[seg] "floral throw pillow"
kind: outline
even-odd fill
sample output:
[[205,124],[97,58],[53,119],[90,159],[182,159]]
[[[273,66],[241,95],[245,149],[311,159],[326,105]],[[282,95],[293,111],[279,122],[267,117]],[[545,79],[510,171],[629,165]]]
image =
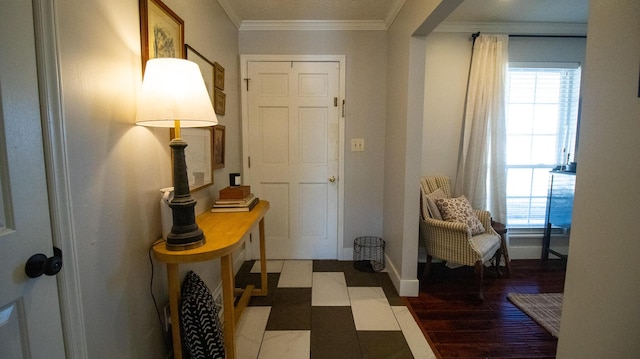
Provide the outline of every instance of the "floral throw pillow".
[[474,212],[469,202],[465,196],[461,196],[456,198],[437,198],[435,201],[444,221],[457,222],[467,224],[473,235],[484,233],[486,230]]

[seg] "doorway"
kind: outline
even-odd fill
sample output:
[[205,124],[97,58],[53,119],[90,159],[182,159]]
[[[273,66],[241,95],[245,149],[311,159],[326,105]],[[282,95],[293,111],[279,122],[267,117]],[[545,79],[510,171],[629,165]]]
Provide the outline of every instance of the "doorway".
[[[241,57],[242,77],[245,82],[242,87],[243,125],[243,182],[250,186],[255,195],[270,202],[271,210],[267,217],[269,225],[265,232],[267,239],[267,259],[342,259],[342,207],[343,189],[341,185],[344,135],[344,56],[272,56],[248,55]],[[258,256],[257,244],[252,243],[249,253],[250,259]]]

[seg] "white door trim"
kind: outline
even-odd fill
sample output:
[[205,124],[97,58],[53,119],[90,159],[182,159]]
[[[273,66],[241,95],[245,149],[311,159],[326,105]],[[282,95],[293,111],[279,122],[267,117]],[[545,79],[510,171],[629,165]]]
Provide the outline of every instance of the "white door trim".
[[[346,98],[345,90],[346,88],[346,55],[258,55],[241,55],[241,108],[242,130],[243,172],[244,180],[251,180],[247,177],[250,173],[248,159],[246,155],[249,153],[248,140],[248,103],[246,87],[247,83],[248,62],[271,61],[316,62],[337,62],[340,64],[339,95],[338,103],[342,105]],[[339,143],[338,192],[337,245],[337,250],[338,260],[344,260],[349,258],[344,258],[344,204],[344,174],[345,114],[346,112],[343,106],[339,120]]]
[[67,161],[65,131],[60,78],[60,67],[58,55],[55,3],[49,0],[34,0],[34,20],[36,44],[36,56],[38,67],[38,75],[45,161],[53,244],[63,251],[63,270],[56,276],[57,280],[65,349],[67,358],[88,358],[81,294],[79,286],[79,273],[70,200],[69,169]]

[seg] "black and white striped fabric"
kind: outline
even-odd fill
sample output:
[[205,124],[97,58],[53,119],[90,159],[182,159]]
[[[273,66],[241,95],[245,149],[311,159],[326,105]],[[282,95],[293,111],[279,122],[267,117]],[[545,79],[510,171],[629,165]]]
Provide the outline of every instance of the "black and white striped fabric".
[[187,275],[182,287],[182,293],[180,305],[180,321],[185,352],[192,359],[225,359],[224,340],[217,310],[211,293],[206,285],[196,273],[190,271]]

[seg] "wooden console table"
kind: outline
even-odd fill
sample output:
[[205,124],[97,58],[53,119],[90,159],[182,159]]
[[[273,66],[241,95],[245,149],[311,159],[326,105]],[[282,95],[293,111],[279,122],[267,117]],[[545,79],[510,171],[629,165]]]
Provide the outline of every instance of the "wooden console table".
[[[179,264],[201,262],[220,258],[222,283],[224,316],[224,336],[226,359],[235,359],[235,342],[234,335],[236,324],[242,311],[247,305],[251,296],[266,296],[268,292],[265,250],[264,217],[269,208],[269,202],[261,200],[250,212],[212,213],[208,211],[198,216],[196,220],[205,235],[206,243],[198,248],[182,251],[170,251],[166,249],[164,240],[153,246],[153,252],[157,260],[166,263],[167,267],[169,300],[171,315],[174,359],[182,359],[182,346],[180,334],[179,315],[179,303],[181,288],[179,276]],[[261,289],[256,289],[251,285],[245,288],[237,306],[234,306],[234,275],[232,253],[241,247],[247,234],[254,229],[257,224],[259,226],[261,281]]]

